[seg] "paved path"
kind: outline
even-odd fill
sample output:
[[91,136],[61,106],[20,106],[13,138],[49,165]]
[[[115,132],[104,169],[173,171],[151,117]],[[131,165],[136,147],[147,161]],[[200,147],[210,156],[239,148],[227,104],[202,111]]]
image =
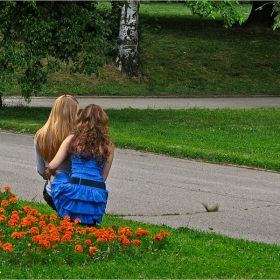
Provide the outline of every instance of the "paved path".
[[[95,97],[89,98],[79,97],[77,98],[80,104],[80,108],[84,108],[88,104],[92,103],[100,105],[102,108],[107,109],[135,108],[144,109],[174,109],[197,108],[207,108],[211,109],[224,108],[231,108],[235,109],[240,108],[280,108],[280,96],[278,97],[271,97],[267,98],[265,97],[243,98],[171,98],[155,98],[151,97],[145,98],[134,98],[124,97],[112,98],[104,97],[106,98]],[[4,98],[4,104],[10,106],[22,104],[25,105],[37,107],[51,107],[56,99],[52,98],[33,98],[30,104],[28,104],[21,98],[12,98]]]
[[[280,174],[244,168],[205,163],[173,158],[130,150],[117,149],[111,172],[107,182],[110,193],[107,209],[107,213],[123,215],[127,219],[157,224],[165,224],[172,227],[188,227],[209,232],[214,232],[236,238],[240,238],[262,242],[280,244],[280,191],[279,186]],[[35,170],[34,161],[33,139],[31,135],[0,132],[0,187],[10,185],[15,193],[22,199],[40,201],[44,202],[41,195],[43,182]],[[123,104],[121,100],[103,99],[98,98],[93,101],[104,107],[118,107],[114,104]],[[273,98],[273,102],[262,99],[254,106],[259,107],[264,103],[268,107],[275,107],[279,104],[280,98]],[[219,212],[205,212],[202,202],[211,207],[219,203]],[[91,104],[92,100],[80,98],[79,103]],[[242,105],[245,99],[239,100],[235,99],[236,102]],[[246,102],[248,106],[256,101],[256,99]],[[159,104],[162,100],[154,100],[152,104]],[[232,104],[228,103],[226,108],[230,108]]]

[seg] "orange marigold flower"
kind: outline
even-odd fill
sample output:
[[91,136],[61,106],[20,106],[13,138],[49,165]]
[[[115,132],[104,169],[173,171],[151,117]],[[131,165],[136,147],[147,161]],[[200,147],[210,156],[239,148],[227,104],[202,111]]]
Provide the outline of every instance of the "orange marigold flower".
[[94,255],[97,249],[97,248],[93,246],[89,248],[89,253],[90,255]]
[[39,229],[36,227],[32,227],[31,229],[30,227],[29,233],[34,234],[38,234],[39,233]]
[[17,203],[17,199],[14,197],[13,197],[9,199],[9,202],[14,204]]
[[58,219],[57,215],[53,214],[50,215],[50,220],[57,220]]
[[135,232],[136,235],[140,235],[144,236],[149,234],[149,231],[147,230],[141,229],[143,228],[138,228]]
[[133,242],[134,245],[140,245],[141,243],[141,241],[137,239],[134,239]]
[[160,234],[155,234],[154,238],[152,239],[155,241],[161,241],[163,238],[164,237]]
[[162,229],[161,234],[164,238],[165,237],[169,236],[170,234],[167,232],[163,230]]
[[4,208],[0,208],[0,213],[5,213],[5,209]]
[[9,226],[14,227],[16,227],[18,223],[18,219],[13,219],[12,217],[8,222]]
[[51,244],[50,241],[42,239],[41,238],[38,242],[38,244],[39,244],[44,247],[47,248],[49,248]]
[[53,249],[57,249],[59,247],[58,244],[54,244],[52,247]]
[[25,205],[22,209],[26,212],[29,212],[31,209],[31,207],[27,205],[26,207]]
[[83,250],[83,247],[81,245],[77,245],[76,244],[75,249],[77,252],[81,252],[82,254]]
[[2,200],[1,202],[1,206],[7,206],[9,203],[9,201],[7,200]]
[[39,224],[40,227],[42,227],[46,226],[46,222],[44,221],[40,221]]
[[11,243],[8,242],[2,245],[2,249],[9,252],[13,252],[13,247]]
[[65,233],[61,238],[61,242],[63,242],[71,240],[72,236],[72,233]]
[[87,233],[90,232],[92,232],[96,230],[96,227],[92,226],[90,227],[88,227],[85,229]]
[[6,191],[10,191],[12,189],[8,186],[5,186],[4,189]]
[[123,245],[128,246],[130,245],[130,241],[125,235],[121,235],[120,237],[119,235],[119,239]]
[[26,236],[26,232],[13,232],[11,236],[12,236],[13,239],[18,239],[23,237]]
[[128,246],[130,245],[130,240],[128,239],[123,239],[122,242],[123,245]]
[[129,227],[127,226],[125,227],[121,227],[118,229],[118,233],[121,234],[129,236],[133,235],[133,233]]
[[77,217],[74,221],[74,224],[78,224],[81,223],[81,220],[78,218]]
[[40,242],[39,241],[42,237],[42,235],[37,235],[33,236],[31,240],[36,243]]
[[86,245],[89,245],[93,242],[89,239],[86,239],[85,242]]
[[43,221],[49,216],[46,214],[42,214],[44,215],[40,215],[40,220]]
[[71,220],[70,216],[66,215],[63,220],[67,221],[71,221]]
[[6,220],[7,219],[5,215],[0,215],[0,223]]

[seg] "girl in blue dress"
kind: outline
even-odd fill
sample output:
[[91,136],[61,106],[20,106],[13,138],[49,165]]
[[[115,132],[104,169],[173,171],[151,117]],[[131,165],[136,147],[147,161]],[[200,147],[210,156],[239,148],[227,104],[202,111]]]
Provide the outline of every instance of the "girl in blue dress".
[[[108,195],[105,182],[109,173],[112,163],[114,155],[114,147],[109,138],[108,131],[108,117],[101,107],[94,104],[90,104],[84,108],[71,135],[66,138],[61,145],[55,157],[48,165],[46,169],[46,174],[51,181],[51,192],[54,204],[59,215],[63,218],[68,215],[73,222],[76,218],[80,219],[82,224],[93,225],[102,223],[102,218],[105,213]],[[69,154],[71,157],[71,175],[61,172],[55,170]]]

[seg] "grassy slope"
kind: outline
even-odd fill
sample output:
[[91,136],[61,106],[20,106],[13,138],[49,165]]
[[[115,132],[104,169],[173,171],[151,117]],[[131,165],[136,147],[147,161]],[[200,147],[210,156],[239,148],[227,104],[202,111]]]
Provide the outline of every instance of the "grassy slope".
[[[66,71],[62,71],[52,76],[44,89],[43,95],[58,95],[65,93],[80,95],[118,95],[127,96],[131,95],[158,96],[172,95],[191,96],[266,95],[278,95],[280,84],[280,61],[279,48],[280,30],[274,31],[267,29],[246,29],[238,27],[224,28],[221,19],[202,19],[195,16],[191,16],[189,10],[180,3],[148,3],[142,2],[140,10],[140,59],[145,82],[141,85],[136,78],[129,79],[125,74],[121,73],[114,67],[113,63],[103,68],[104,74],[101,78],[83,76],[78,74],[70,76]],[[241,5],[240,9],[246,19],[251,8],[250,5]],[[10,93],[14,93],[19,89],[11,89]]]

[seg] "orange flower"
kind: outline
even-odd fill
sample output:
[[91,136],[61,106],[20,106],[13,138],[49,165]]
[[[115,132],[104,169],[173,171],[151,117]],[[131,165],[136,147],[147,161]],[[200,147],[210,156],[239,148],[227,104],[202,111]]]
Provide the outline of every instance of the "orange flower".
[[161,235],[164,237],[166,237],[170,235],[169,233],[164,231],[163,229],[161,232]]
[[13,247],[11,243],[8,242],[4,244],[3,243],[2,248],[4,251],[13,252]]
[[0,215],[0,223],[6,220],[7,219],[5,215]]
[[18,223],[18,220],[17,219],[13,219],[13,218],[8,221],[9,226],[14,227],[16,227]]
[[14,197],[13,197],[9,199],[10,203],[14,203],[13,204],[17,203],[17,199]]
[[58,248],[58,244],[54,244],[52,247],[53,249],[57,249]]
[[32,227],[29,231],[29,233],[34,234],[38,234],[39,233],[39,229],[36,227]]
[[133,233],[129,227],[127,226],[125,227],[121,227],[118,229],[118,233],[121,234],[129,236],[133,235]]
[[49,248],[51,244],[50,241],[42,239],[40,239],[38,243],[39,244],[46,248]]
[[44,214],[40,216],[40,220],[43,221],[49,216],[46,214]]
[[78,218],[77,217],[74,221],[74,224],[78,224],[81,223],[81,220]]
[[39,224],[39,226],[43,227],[46,226],[46,222],[44,221],[40,221]]
[[13,232],[11,236],[12,236],[13,239],[18,239],[23,237],[26,236],[26,232]]
[[8,200],[2,200],[1,202],[1,206],[7,206],[9,204]]
[[86,239],[85,242],[86,245],[89,245],[93,242],[89,239]]
[[4,189],[6,191],[10,191],[12,189],[8,186],[5,186]]
[[31,209],[31,207],[27,205],[28,206],[24,206],[23,209],[25,212],[29,212]]
[[64,234],[61,238],[61,242],[63,242],[71,240],[72,236],[72,232],[68,232]]
[[83,250],[83,247],[81,245],[77,245],[76,244],[75,249],[77,252],[81,252],[82,254]]
[[134,239],[133,242],[134,245],[140,245],[141,243],[141,241],[137,239]]
[[121,235],[120,237],[119,235],[119,239],[123,245],[128,246],[130,245],[130,241],[125,235]]
[[57,220],[58,219],[57,215],[53,214],[50,215],[50,220]]
[[94,247],[90,247],[89,249],[89,253],[90,255],[94,255],[96,250],[97,250],[97,248],[93,246]]
[[161,234],[155,234],[154,238],[152,239],[155,241],[161,241],[163,237]]
[[90,227],[88,227],[85,229],[87,233],[90,232],[92,232],[96,230],[96,227],[92,226]]
[[71,221],[71,220],[70,216],[66,215],[63,220],[65,221],[69,221],[67,222]]
[[136,235],[140,235],[145,236],[149,234],[149,231],[147,230],[143,230],[142,228],[138,228],[135,232]]
[[5,213],[5,209],[4,208],[0,208],[0,213]]

